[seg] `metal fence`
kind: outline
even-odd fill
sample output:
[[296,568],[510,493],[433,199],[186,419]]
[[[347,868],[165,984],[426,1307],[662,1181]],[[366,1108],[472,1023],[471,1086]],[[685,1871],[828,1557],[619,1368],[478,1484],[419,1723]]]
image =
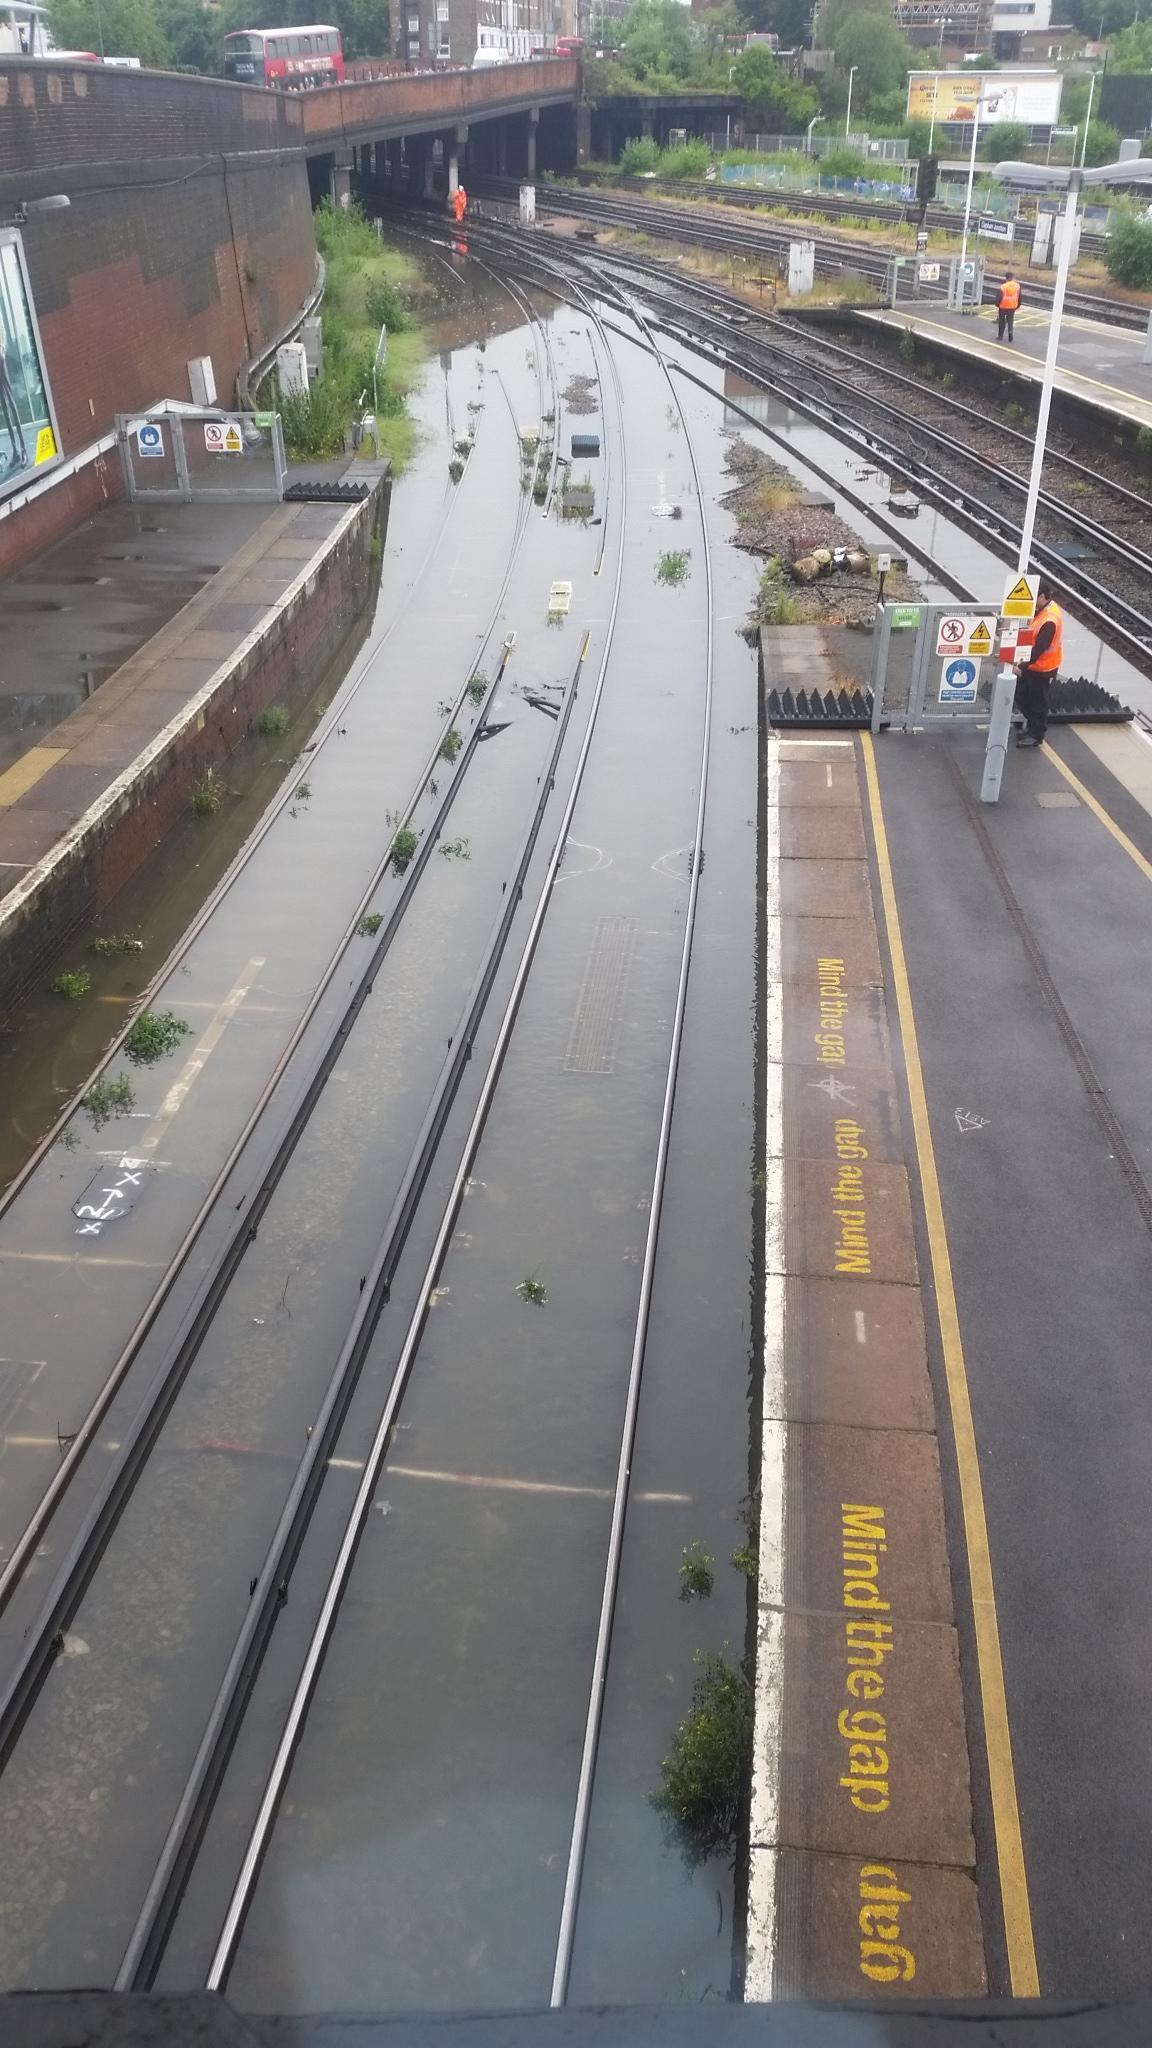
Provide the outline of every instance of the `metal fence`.
[[281,422],[278,413],[243,413],[181,406],[144,415],[118,415],[117,430],[129,498],[192,501],[251,499],[277,501],[283,498],[286,470]]

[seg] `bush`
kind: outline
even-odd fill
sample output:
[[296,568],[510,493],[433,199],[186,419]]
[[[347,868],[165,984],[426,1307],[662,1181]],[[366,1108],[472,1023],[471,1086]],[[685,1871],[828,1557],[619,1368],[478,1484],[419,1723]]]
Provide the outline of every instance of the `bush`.
[[1119,283],[1137,289],[1152,289],[1152,222],[1129,212],[1115,216],[1106,251],[1106,266],[1111,277]]
[[821,177],[825,175],[848,179],[867,178],[874,174],[862,155],[846,146],[840,146],[822,154],[817,161],[817,169]]
[[124,1042],[123,1050],[128,1059],[138,1065],[150,1065],[172,1052],[191,1031],[191,1025],[175,1016],[171,1011],[159,1012],[147,1011],[136,1019]]
[[710,145],[701,140],[693,140],[675,149],[664,151],[661,156],[659,168],[661,177],[669,179],[702,179],[712,160]]
[[729,1849],[737,1839],[745,1801],[745,1788],[751,1761],[753,1725],[753,1692],[744,1674],[718,1655],[698,1653],[696,1661],[701,1673],[695,1682],[690,1712],[678,1728],[671,1752],[661,1764],[662,1788],[654,1797],[655,1806],[681,1827],[690,1856],[700,1859]]
[[1092,120],[1088,127],[1085,161],[1090,168],[1115,161],[1121,138],[1119,130],[1109,122]]
[[365,307],[368,320],[376,328],[385,327],[389,334],[405,331],[411,324],[410,316],[396,287],[388,279],[380,278],[369,284],[365,297]]
[[637,138],[627,143],[621,155],[619,166],[622,175],[634,177],[657,171],[659,167],[661,151],[652,138]]
[[[1011,159],[1020,159],[1029,144],[1031,136],[1030,127],[1022,123],[1004,122],[991,125],[979,146],[979,154],[984,160],[993,162]],[[966,157],[968,153],[967,147],[963,153]]]
[[87,969],[64,970],[58,974],[51,984],[51,992],[70,1000],[77,1000],[89,993],[91,986],[91,976]]

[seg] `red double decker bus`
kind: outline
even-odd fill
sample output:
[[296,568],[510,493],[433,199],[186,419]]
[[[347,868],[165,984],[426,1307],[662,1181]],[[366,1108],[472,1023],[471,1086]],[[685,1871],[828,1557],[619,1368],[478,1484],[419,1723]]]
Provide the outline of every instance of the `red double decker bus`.
[[317,25],[233,32],[224,37],[224,76],[237,82],[256,83],[282,90],[304,90],[345,81],[345,70],[340,31],[334,25]]

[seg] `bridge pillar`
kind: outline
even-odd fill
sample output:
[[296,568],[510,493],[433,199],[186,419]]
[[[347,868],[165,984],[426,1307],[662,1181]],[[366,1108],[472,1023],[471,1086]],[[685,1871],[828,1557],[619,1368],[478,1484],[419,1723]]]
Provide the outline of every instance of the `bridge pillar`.
[[539,107],[530,109],[527,138],[527,174],[530,179],[535,179],[537,167],[537,145],[539,121]]
[[643,116],[641,120],[641,135],[642,139],[654,139],[654,124],[651,116]]
[[460,184],[459,171],[460,155],[464,152],[468,139],[468,124],[458,124],[455,130],[455,139],[448,156],[448,194],[449,200],[455,194]]
[[578,166],[586,165],[591,156],[591,108],[586,101],[580,100],[576,105],[576,161]]
[[331,200],[334,207],[344,210],[349,207],[351,196],[351,173],[352,167],[351,152],[337,152],[333,159],[331,175]]
[[501,119],[496,124],[497,173],[502,178],[508,177],[508,127],[506,119]]

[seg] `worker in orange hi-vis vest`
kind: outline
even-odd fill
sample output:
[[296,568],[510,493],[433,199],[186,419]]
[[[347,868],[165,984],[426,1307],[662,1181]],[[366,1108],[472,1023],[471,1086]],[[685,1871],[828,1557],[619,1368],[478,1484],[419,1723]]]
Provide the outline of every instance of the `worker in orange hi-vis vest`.
[[468,197],[466,190],[462,185],[458,185],[452,196],[452,205],[456,222],[458,226],[463,223],[467,209]]
[[1010,269],[1000,288],[997,304],[998,340],[1003,342],[1006,331],[1009,344],[1014,341],[1013,325],[1015,313],[1021,302],[1021,284]]
[[1044,739],[1048,724],[1050,691],[1062,662],[1063,613],[1049,586],[1042,581],[1039,585],[1037,610],[1032,620],[1021,632],[1016,646],[1023,657],[1017,669],[1015,707],[1024,717],[1026,730],[1017,737],[1017,746],[1039,746]]

